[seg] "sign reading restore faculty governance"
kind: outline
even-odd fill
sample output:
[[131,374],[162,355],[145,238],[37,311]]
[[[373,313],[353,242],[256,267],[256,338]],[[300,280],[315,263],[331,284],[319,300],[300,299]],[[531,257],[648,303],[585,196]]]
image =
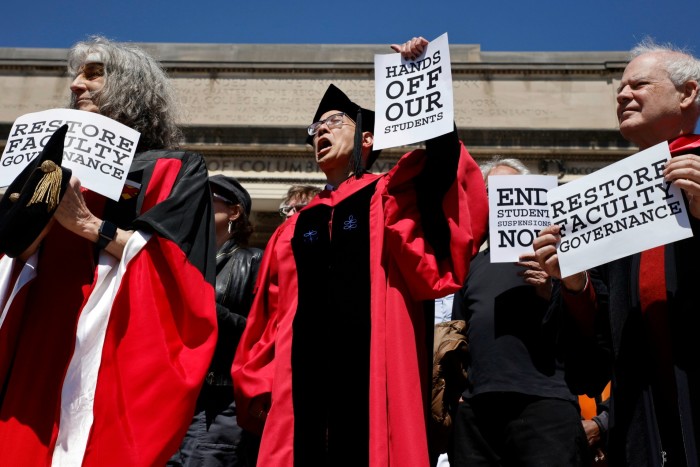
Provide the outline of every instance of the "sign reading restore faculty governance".
[[444,34],[427,45],[423,53],[413,61],[403,59],[400,53],[375,55],[375,123],[373,148],[377,150],[415,143],[446,134],[454,130],[454,113],[451,66],[447,34]]
[[74,175],[81,181],[81,185],[114,200],[119,198],[135,153],[140,134],[134,130],[111,119],[95,113],[69,109],[53,109],[45,111],[27,114],[20,117],[13,123],[0,163],[0,186],[8,186],[30,162],[38,157],[49,138],[61,125],[68,124],[68,129],[64,142],[63,166],[71,169]]
[[680,189],[664,181],[663,172],[666,161],[670,159],[668,144],[663,142],[620,161],[587,176],[550,190],[547,195],[551,222],[561,227],[561,240],[558,246],[558,256],[563,277],[651,248],[693,236]]

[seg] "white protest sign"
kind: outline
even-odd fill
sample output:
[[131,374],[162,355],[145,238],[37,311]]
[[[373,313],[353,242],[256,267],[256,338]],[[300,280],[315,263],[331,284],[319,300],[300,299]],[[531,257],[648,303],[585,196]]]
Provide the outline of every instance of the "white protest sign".
[[451,65],[447,32],[427,45],[423,53],[414,61],[406,60],[398,53],[375,56],[375,123],[373,148],[376,150],[415,143],[446,134],[454,130],[454,114]]
[[492,263],[501,262],[517,262],[521,254],[528,252],[533,252],[532,243],[542,228],[550,225],[547,201],[547,194],[548,190],[557,186],[557,180],[556,176],[532,175],[497,175],[488,177],[489,207],[489,233],[490,259]]
[[491,263],[511,263],[517,261],[519,256],[524,253],[532,253],[532,242],[542,229],[550,224],[547,203],[547,191],[557,186],[557,177],[549,175],[491,175],[488,180],[489,194],[489,246],[491,250]]
[[553,223],[561,226],[561,241],[558,247],[558,257],[563,277],[651,248],[693,236],[680,189],[664,182],[663,169],[670,156],[668,144],[664,142],[597,171],[592,174],[549,191],[548,195],[549,213]]
[[26,166],[40,154],[43,147],[54,132],[65,123],[69,126],[64,142],[63,166],[72,170],[73,174],[81,181],[81,185],[114,200],[119,198],[135,153],[140,134],[134,130],[111,119],[95,113],[69,109],[53,109],[45,111],[27,114],[20,117],[13,123],[0,163],[0,186],[8,186]]

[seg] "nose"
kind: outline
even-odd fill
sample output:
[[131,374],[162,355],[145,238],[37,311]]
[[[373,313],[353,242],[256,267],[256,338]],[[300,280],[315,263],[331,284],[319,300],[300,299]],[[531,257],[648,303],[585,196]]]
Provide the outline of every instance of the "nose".
[[627,101],[631,100],[631,89],[629,85],[626,85],[620,89],[617,94],[616,99],[619,105]]
[[316,136],[319,137],[324,134],[330,132],[330,129],[326,121],[325,121],[318,127],[317,131]]
[[70,86],[70,89],[72,93],[78,94],[86,90],[86,87],[81,75],[78,75],[73,81]]

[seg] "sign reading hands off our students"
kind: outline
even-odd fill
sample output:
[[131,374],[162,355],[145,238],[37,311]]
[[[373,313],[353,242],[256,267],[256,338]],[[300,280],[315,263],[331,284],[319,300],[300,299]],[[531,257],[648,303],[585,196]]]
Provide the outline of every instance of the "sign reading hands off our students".
[[489,209],[489,233],[490,259],[491,263],[502,262],[517,262],[521,254],[533,251],[532,242],[543,228],[550,225],[547,202],[547,193],[549,189],[557,186],[557,177],[540,175],[497,175],[488,177]]
[[55,131],[65,123],[69,126],[64,142],[63,166],[70,169],[84,187],[114,200],[119,198],[135,153],[140,134],[134,130],[111,119],[95,113],[69,109],[54,109],[45,111],[27,114],[20,117],[13,123],[0,163],[0,186],[8,186],[30,162],[40,154],[43,147]]
[[454,130],[454,113],[451,68],[448,39],[446,33],[427,45],[423,53],[413,61],[403,59],[400,53],[381,55],[375,55],[375,123],[373,148],[376,150],[415,143],[446,134]]
[[680,189],[663,181],[663,172],[666,161],[670,158],[668,144],[664,142],[611,165],[585,177],[548,191],[549,212],[552,223],[561,226],[561,241],[558,247],[558,255],[561,271],[563,277],[651,248],[693,236]]

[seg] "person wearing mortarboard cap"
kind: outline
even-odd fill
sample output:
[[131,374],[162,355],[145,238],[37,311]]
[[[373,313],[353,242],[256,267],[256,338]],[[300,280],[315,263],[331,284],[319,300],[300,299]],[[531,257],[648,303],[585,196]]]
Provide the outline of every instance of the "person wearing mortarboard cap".
[[[377,153],[373,151],[373,113],[352,102],[343,92],[331,84],[322,99],[307,132],[318,165],[326,175],[329,186],[277,229],[267,246],[256,287],[257,293],[232,369],[239,425],[263,435],[258,465],[273,466],[308,465],[406,467],[429,465],[424,395],[429,385],[427,338],[432,335],[432,316],[426,316],[425,302],[458,290],[468,271],[468,259],[477,252],[487,224],[486,192],[479,168],[458,140],[456,132],[427,141],[426,148],[407,153],[386,175],[366,172]],[[421,54],[428,41],[419,37],[393,48],[408,58]]]
[[192,422],[179,449],[168,462],[168,466],[222,465],[233,467],[254,466],[260,437],[242,430],[236,423],[236,409],[233,396],[233,383],[230,373],[230,369],[238,342],[245,326],[253,295],[253,288],[262,256],[262,250],[247,245],[254,228],[249,220],[252,206],[250,194],[235,178],[219,174],[208,177],[212,195],[217,243],[216,266],[216,298],[218,333],[216,349],[203,386],[198,398]]
[[[37,161],[26,168],[8,189],[0,205],[0,392],[0,465],[127,465],[163,465],[177,448],[191,420],[196,399],[214,350],[216,338],[215,277],[215,242],[211,198],[204,159],[196,154],[173,150],[180,140],[171,85],[157,62],[139,48],[97,37],[74,45],[69,56],[71,108],[105,115],[141,133],[123,192],[116,202],[81,187],[80,181],[61,165],[64,141],[76,130],[63,126],[53,136]],[[105,164],[118,165],[106,147],[102,154]]]

